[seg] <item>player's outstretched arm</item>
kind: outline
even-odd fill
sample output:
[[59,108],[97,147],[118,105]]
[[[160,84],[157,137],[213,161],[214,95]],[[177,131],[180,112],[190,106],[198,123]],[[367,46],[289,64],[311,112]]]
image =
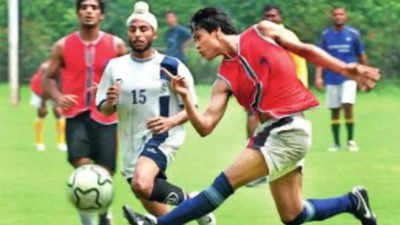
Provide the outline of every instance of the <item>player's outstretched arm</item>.
[[303,43],[300,41],[292,40],[285,29],[270,22],[266,21],[263,21],[256,25],[258,29],[266,38],[270,38],[286,49],[294,53],[303,57],[309,61],[321,67],[330,69],[358,82],[359,85],[362,90],[367,90],[373,88],[375,85],[376,81],[380,79],[380,74],[379,69],[355,63],[348,64],[331,56],[323,50],[316,46],[315,45]]
[[184,104],[187,115],[192,125],[200,135],[203,137],[211,133],[218,123],[222,117],[226,109],[229,98],[229,89],[227,85],[224,81],[217,79],[214,83],[212,89],[211,99],[211,103],[203,114],[197,108],[190,97],[188,86],[185,81],[183,77],[176,76],[172,76],[169,72],[166,72],[171,80],[171,89],[180,95]]
[[147,128],[156,134],[160,134],[165,132],[171,129],[184,123],[188,120],[187,114],[185,110],[183,110],[178,113],[172,116],[168,117],[162,117],[162,116],[150,118],[146,123]]

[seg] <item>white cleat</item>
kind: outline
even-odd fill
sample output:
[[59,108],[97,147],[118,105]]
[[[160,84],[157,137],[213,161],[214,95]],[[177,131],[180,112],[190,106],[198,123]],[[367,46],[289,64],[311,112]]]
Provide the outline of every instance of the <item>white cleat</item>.
[[348,151],[355,152],[359,151],[359,149],[355,141],[354,140],[350,140],[349,142],[348,140],[348,146],[347,144],[348,150]]
[[340,150],[340,146],[335,144],[336,145],[331,146],[333,147],[328,148],[328,151],[331,152],[335,152]]
[[44,144],[42,143],[38,143],[40,144],[36,144],[36,147],[37,151],[45,151],[45,149],[46,149]]
[[67,146],[64,142],[64,144],[58,144],[58,148],[59,150],[64,152],[67,151]]
[[[201,217],[196,220],[199,225],[216,225],[216,219],[215,215],[211,212],[212,213],[207,214],[202,217]],[[193,192],[189,194],[189,197],[192,198],[199,194],[199,192]]]

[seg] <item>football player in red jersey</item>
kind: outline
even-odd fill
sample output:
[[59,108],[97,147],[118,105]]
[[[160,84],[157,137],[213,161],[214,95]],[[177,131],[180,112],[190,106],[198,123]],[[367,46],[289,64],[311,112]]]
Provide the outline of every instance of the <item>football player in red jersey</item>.
[[[47,72],[44,81],[44,89],[55,101],[66,118],[66,138],[68,150],[68,160],[75,168],[90,163],[96,163],[106,168],[113,175],[116,165],[117,138],[116,133],[117,118],[115,114],[107,117],[103,115],[96,108],[95,102],[96,86],[100,81],[104,69],[109,59],[126,54],[126,46],[120,38],[102,31],[100,25],[104,18],[105,0],[76,0],[76,10],[79,22],[79,30],[71,33],[57,41],[52,51]],[[98,224],[94,215],[88,215],[81,212],[81,220],[84,225]],[[112,223],[106,213],[100,216],[100,224],[104,225]],[[62,91],[57,87],[55,80],[58,76],[57,71],[61,71]]]
[[259,114],[260,124],[247,146],[240,154],[236,161],[221,173],[214,181],[211,186],[192,199],[185,201],[169,213],[161,217],[145,216],[135,213],[129,206],[124,206],[124,213],[131,225],[147,225],[151,224],[166,225],[183,224],[214,210],[240,187],[257,178],[267,175],[271,193],[282,222],[287,225],[296,225],[311,221],[320,221],[342,213],[351,213],[364,225],[376,225],[376,218],[370,208],[366,189],[362,187],[354,187],[352,191],[341,196],[327,199],[302,199],[302,172],[303,162],[311,143],[311,127],[309,121],[305,119],[302,112],[320,104],[309,90],[302,85],[295,75],[295,66],[286,50],[293,52],[318,65],[331,69],[357,81],[364,90],[372,88],[380,77],[378,69],[358,64],[347,64],[330,56],[318,47],[298,41],[294,41],[287,37],[287,31],[278,25],[267,21],[263,21],[252,26],[239,35],[237,35],[232,23],[225,13],[216,8],[204,8],[195,13],[191,21],[193,34],[197,49],[204,58],[210,60],[220,56],[224,57],[219,69],[218,78],[213,85],[210,104],[204,113],[200,112],[190,100],[186,83],[182,77],[170,76],[172,89],[181,96],[190,121],[200,136],[206,136],[212,132],[226,111],[229,96],[233,95],[242,106]]
[[[37,117],[35,121],[35,145],[38,151],[44,151],[45,149],[44,139],[43,135],[44,131],[44,123],[43,119],[47,116],[47,103],[48,97],[43,94],[42,81],[43,75],[43,71],[49,66],[47,61],[42,64],[32,77],[30,82],[30,86],[32,91],[32,95],[30,104],[37,109]],[[53,109],[53,112],[56,122],[57,144],[60,151],[66,151],[67,149],[65,142],[65,119],[61,116],[59,111],[54,102],[50,101],[50,103]]]

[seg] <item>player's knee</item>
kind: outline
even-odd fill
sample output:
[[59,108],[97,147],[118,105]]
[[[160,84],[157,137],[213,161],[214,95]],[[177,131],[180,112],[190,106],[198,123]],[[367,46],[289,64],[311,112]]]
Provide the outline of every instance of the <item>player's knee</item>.
[[140,176],[134,176],[134,177],[132,180],[131,186],[133,191],[137,197],[148,199],[151,195],[153,187],[153,182],[151,182],[147,179],[144,178]]

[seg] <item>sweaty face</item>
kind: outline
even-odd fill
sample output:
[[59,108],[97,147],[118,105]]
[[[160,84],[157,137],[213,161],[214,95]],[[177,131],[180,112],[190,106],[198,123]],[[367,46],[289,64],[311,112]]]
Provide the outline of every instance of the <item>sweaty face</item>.
[[220,47],[219,41],[216,36],[216,30],[211,33],[202,28],[198,28],[193,34],[193,38],[195,42],[196,48],[200,55],[204,58],[208,60],[211,60],[220,55],[221,55],[221,52],[219,51]]
[[151,25],[146,22],[139,20],[134,19],[131,23],[128,29],[128,37],[129,43],[133,50],[133,51],[138,52],[143,52],[147,50],[151,47],[152,43],[156,38],[157,37],[156,33]]
[[263,17],[264,20],[267,20],[277,24],[281,24],[282,21],[281,16],[278,10],[274,9],[270,9],[272,10],[266,11],[264,12]]
[[333,21],[336,26],[341,26],[345,24],[347,20],[347,15],[344,9],[342,8],[336,8],[332,13],[332,17]]
[[81,4],[78,11],[78,17],[81,25],[85,26],[86,27],[93,27],[99,25],[102,20],[104,19],[104,15],[101,11],[99,3],[97,0],[86,0],[81,3]]

